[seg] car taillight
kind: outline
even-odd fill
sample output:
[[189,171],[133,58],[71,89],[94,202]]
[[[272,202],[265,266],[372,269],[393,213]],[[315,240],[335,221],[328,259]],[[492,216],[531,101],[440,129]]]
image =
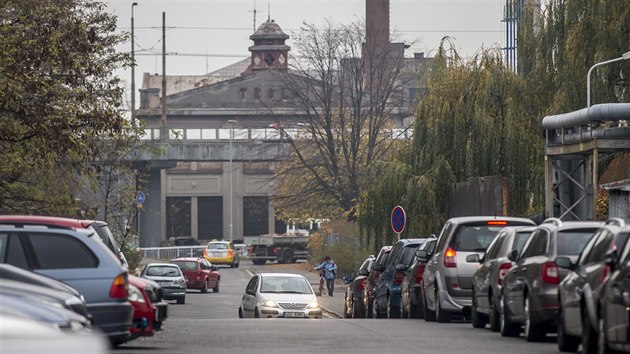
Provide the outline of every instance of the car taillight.
[[202,255],[203,253],[203,257],[207,257],[208,253],[207,254],[207,249],[204,248]]
[[502,285],[502,281],[511,267],[512,267],[512,263],[504,263],[500,265],[499,272],[499,276],[497,281],[498,285]]
[[113,282],[111,286],[109,296],[112,298],[128,298],[129,294],[128,289],[128,284],[127,275],[123,273],[116,277]]
[[600,283],[601,283],[607,278],[610,273],[610,265],[607,264],[606,263],[602,269],[600,277]]
[[423,274],[424,274],[425,266],[423,265],[418,265],[418,266],[416,269],[416,283],[419,284],[422,282]]
[[505,226],[508,225],[508,222],[503,220],[490,220],[492,221],[487,221],[487,225],[501,226]]
[[456,251],[452,249],[449,247],[446,251],[444,255],[444,266],[448,268],[455,268],[457,267],[456,260]]
[[255,247],[252,246],[248,247],[248,252],[249,254],[253,254],[254,252],[254,248]]
[[234,251],[231,249],[229,249],[228,252],[228,257],[232,257],[234,255]]
[[547,262],[542,265],[542,280],[544,283],[551,284],[559,284],[560,280],[559,279],[559,275],[558,268],[554,261],[550,261],[552,262]]
[[279,253],[281,249],[280,247],[275,247],[273,248],[272,249],[272,253],[275,254]]
[[359,290],[363,291],[365,288],[366,283],[367,279],[368,278],[365,278],[361,280],[358,285],[359,286]]
[[395,274],[393,281],[394,286],[395,285],[399,285],[402,284],[403,278],[404,278],[404,274],[400,271],[396,271]]

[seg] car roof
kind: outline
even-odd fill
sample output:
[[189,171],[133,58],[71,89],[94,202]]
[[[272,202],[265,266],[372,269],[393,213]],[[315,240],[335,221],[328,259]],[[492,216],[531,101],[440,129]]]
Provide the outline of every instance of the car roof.
[[18,223],[31,224],[40,224],[61,226],[65,227],[80,228],[87,228],[96,221],[92,220],[84,220],[68,218],[48,216],[26,215],[0,215],[0,224],[8,224]]
[[168,263],[150,263],[146,265],[148,266],[146,267],[159,266],[176,267],[180,268],[176,264]]
[[56,225],[36,224],[4,224],[0,223],[0,230],[15,230],[22,231],[20,230],[37,231],[48,231],[51,227],[55,228],[55,233],[71,234],[75,235],[88,236],[94,236],[98,237],[97,233],[90,229],[78,228],[66,227],[60,228],[56,228]]
[[552,222],[544,222],[538,226],[550,229],[556,229],[560,231],[565,230],[570,230],[590,228],[596,228],[596,229],[600,228],[605,225],[603,222],[587,221],[563,221],[559,224]]
[[531,219],[518,217],[502,216],[464,216],[460,217],[455,217],[448,219],[448,222],[459,224],[472,223],[476,222],[491,221],[493,220],[502,221],[502,220],[509,221],[528,222],[535,226],[535,223]]
[[293,278],[305,278],[304,276],[300,274],[288,273],[257,273],[262,277],[274,277]]

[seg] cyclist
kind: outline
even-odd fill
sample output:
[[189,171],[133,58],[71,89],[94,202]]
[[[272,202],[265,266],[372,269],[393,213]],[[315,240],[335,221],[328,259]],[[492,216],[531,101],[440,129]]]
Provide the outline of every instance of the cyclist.
[[330,256],[326,256],[321,264],[314,269],[321,270],[321,275],[325,278],[329,296],[333,297],[334,283],[337,267],[335,263]]

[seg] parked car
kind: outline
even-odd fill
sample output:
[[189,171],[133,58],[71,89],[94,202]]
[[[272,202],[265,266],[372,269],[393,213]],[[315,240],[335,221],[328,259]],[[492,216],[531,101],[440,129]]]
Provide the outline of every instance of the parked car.
[[[33,285],[42,287],[47,289],[51,289],[53,293],[59,293],[66,296],[59,298],[59,303],[63,306],[68,308],[84,316],[92,322],[92,318],[87,309],[84,297],[75,289],[62,282],[52,278],[45,276],[8,264],[0,263],[0,278],[4,281],[11,281]],[[49,294],[44,289],[42,293]],[[18,290],[23,286],[19,285]]]
[[17,225],[41,225],[65,227],[69,227],[77,229],[86,229],[94,231],[105,245],[120,261],[122,265],[128,268],[128,263],[121,249],[121,245],[114,237],[106,222],[93,220],[86,220],[47,216],[23,215],[0,215],[0,224]]
[[392,246],[383,246],[379,252],[375,260],[371,270],[368,276],[366,281],[365,288],[363,296],[364,312],[367,318],[373,318],[373,306],[375,295],[374,288],[382,272],[385,268],[385,264],[388,258],[392,248]]
[[154,281],[159,284],[163,291],[163,298],[167,300],[176,300],[178,304],[185,304],[186,294],[186,281],[181,270],[177,264],[165,263],[149,263],[143,269],[140,276]]
[[473,263],[480,263],[478,270],[473,274],[471,321],[474,328],[484,328],[489,321],[491,331],[496,332],[500,330],[500,308],[503,279],[514,263],[507,258],[509,253],[516,251],[520,253],[535,228],[531,226],[524,226],[520,227],[506,227],[501,230],[481,258],[476,253],[467,257],[467,261]]
[[598,341],[599,353],[611,354],[613,350],[622,353],[626,353],[630,352],[630,240],[628,240],[630,233],[630,225],[627,225],[623,220],[619,220],[619,228],[614,231],[614,235],[621,234],[625,235],[626,240],[625,247],[612,251],[607,255],[605,263],[610,270],[610,274],[605,280],[602,288],[599,292],[599,310],[597,314],[597,319]]
[[307,280],[304,276],[298,274],[280,273],[258,273],[251,278],[247,285],[240,304],[238,311],[239,318],[321,318],[322,312],[315,293]]
[[401,286],[402,291],[401,304],[402,318],[423,318],[424,316],[420,289],[422,285],[422,280],[426,264],[433,253],[437,240],[434,234],[427,240],[419,245],[416,251],[416,255],[403,280]]
[[564,222],[557,219],[547,219],[537,227],[524,247],[520,255],[515,251],[509,254],[509,259],[515,261],[515,265],[508,271],[503,280],[503,294],[501,320],[501,335],[506,336],[519,336],[521,324],[524,328],[524,336],[527,341],[542,341],[548,332],[555,328],[558,314],[558,285],[569,272],[567,268],[559,268],[556,263],[557,257],[569,257],[574,263],[597,229],[601,227],[604,223],[596,222]]
[[87,331],[91,329],[91,320],[83,314],[74,311],[72,307],[65,302],[70,298],[67,293],[54,290],[50,288],[33,285],[10,280],[4,280],[0,289],[0,305],[16,311],[27,316],[50,324],[63,331]]
[[0,299],[0,340],[2,353],[33,353],[44,354],[71,353],[94,354],[105,354],[110,352],[106,338],[96,331],[61,331],[55,326],[40,320],[31,317],[20,312],[14,307],[6,306]]
[[401,301],[402,291],[401,287],[403,279],[415,256],[416,249],[425,239],[416,238],[412,239],[402,239],[396,242],[393,247],[384,269],[375,286],[374,316],[378,318],[401,318]]
[[144,290],[147,294],[150,300],[156,308],[156,313],[154,321],[154,330],[161,330],[164,322],[168,317],[168,304],[163,298],[163,290],[160,285],[156,282],[150,279],[140,277],[136,277],[136,279],[141,279],[145,284]]
[[94,325],[104,331],[115,346],[127,341],[132,321],[132,306],[128,300],[128,271],[105,245],[93,230],[66,228],[55,226],[22,224],[24,225],[0,225],[0,263],[8,263],[61,281],[74,288],[84,296],[87,308],[94,321]]
[[239,256],[234,247],[233,243],[228,241],[217,241],[213,240],[208,243],[206,247],[203,251],[203,257],[207,260],[213,264],[223,264],[228,265],[232,268],[238,268],[240,263]]
[[367,279],[375,260],[374,256],[370,255],[352,275],[345,276],[343,279],[347,285],[344,299],[344,318],[365,318],[363,303],[363,296]]
[[450,322],[452,315],[469,316],[472,303],[472,280],[474,273],[478,268],[478,264],[466,262],[466,257],[472,254],[482,255],[501,229],[508,226],[517,226],[536,225],[532,220],[523,218],[482,216],[471,216],[467,217],[458,217],[447,220],[439,235],[435,253],[427,264],[423,275],[424,315],[426,321]]
[[159,317],[160,313],[164,313],[158,308],[168,306],[164,301],[152,302],[149,293],[146,288],[150,286],[145,279],[131,275],[129,277],[129,299],[134,308],[133,319],[133,323],[130,332],[132,339],[142,336],[153,336],[155,332],[161,330],[164,319]]
[[217,268],[203,258],[178,258],[170,260],[170,263],[178,265],[183,273],[187,283],[186,285],[187,289],[198,289],[203,293],[207,293],[209,288],[218,293],[220,289],[220,275]]

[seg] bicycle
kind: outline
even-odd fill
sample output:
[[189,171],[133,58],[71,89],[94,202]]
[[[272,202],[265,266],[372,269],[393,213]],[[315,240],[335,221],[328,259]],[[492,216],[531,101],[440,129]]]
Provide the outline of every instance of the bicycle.
[[326,280],[324,276],[324,271],[320,271],[320,275],[319,290],[319,296],[323,296],[325,287],[326,287]]

